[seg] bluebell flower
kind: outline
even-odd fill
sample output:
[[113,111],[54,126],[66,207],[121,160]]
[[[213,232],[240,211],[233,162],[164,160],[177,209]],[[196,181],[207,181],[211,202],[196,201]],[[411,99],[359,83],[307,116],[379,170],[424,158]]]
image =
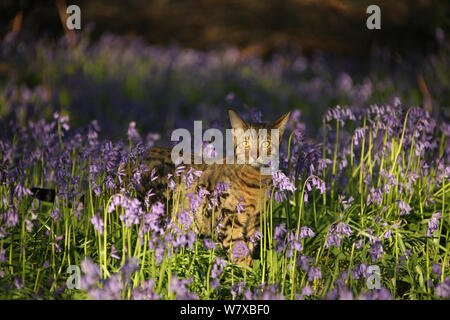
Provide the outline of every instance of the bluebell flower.
[[350,227],[346,224],[343,222],[339,222],[337,223],[333,223],[330,227],[327,234],[326,247],[327,248],[328,248],[332,245],[334,245],[338,247],[340,247],[341,242],[345,237],[349,237],[352,233]]
[[434,263],[432,267],[432,273],[433,273],[439,278],[441,277],[442,271],[442,265],[441,265]]
[[99,234],[103,234],[104,223],[102,219],[97,215],[99,214],[95,214],[90,220],[94,227],[99,233]]
[[226,260],[223,259],[219,257],[216,257],[216,259],[211,270],[211,277],[214,279],[218,279],[222,274],[227,263]]
[[283,295],[279,291],[279,285],[277,284],[273,284],[269,285],[260,285],[252,291],[251,289],[247,290],[244,294],[245,299],[248,300],[283,300],[285,299]]
[[236,299],[240,297],[242,295],[244,287],[245,287],[245,281],[241,281],[241,282],[236,283],[231,286],[230,291],[233,298]]
[[172,276],[170,283],[170,291],[175,294],[176,298],[179,300],[193,300],[198,299],[198,295],[195,293],[189,293],[187,288],[185,287],[192,282],[192,279],[180,279],[176,276]]
[[431,219],[428,222],[428,226],[426,235],[427,237],[431,237],[432,233],[434,233],[439,227],[439,219],[443,218],[440,212],[437,212],[433,214]]
[[358,297],[359,300],[392,300],[392,296],[389,290],[383,287],[379,289],[374,289],[369,291],[369,292]]
[[446,299],[450,298],[450,277],[446,277],[443,282],[436,286],[435,293],[436,291],[436,296],[440,297],[441,298]]
[[396,201],[400,210],[399,214],[400,216],[409,214],[411,210],[411,208],[409,204],[403,201],[398,200]]
[[302,288],[302,293],[301,291],[302,296],[309,296],[313,294],[314,292],[314,291],[310,285],[306,285],[306,286]]
[[233,259],[239,259],[246,258],[249,254],[249,250],[247,246],[244,242],[240,241],[237,241],[232,250],[232,253]]
[[251,235],[250,236],[249,238],[250,240],[254,245],[263,238],[263,234],[259,231],[258,230],[256,231]]
[[286,245],[285,241],[285,237],[287,232],[286,227],[285,223],[278,225],[275,227],[274,234],[273,239],[274,237],[276,248],[275,246],[275,250],[278,254],[279,253],[285,249]]
[[204,243],[205,248],[208,250],[216,250],[216,246],[215,242],[210,239],[204,239],[203,243]]
[[240,213],[245,210],[245,206],[243,205],[244,199],[242,196],[239,200],[238,204],[236,205],[236,209],[238,214],[242,214]]
[[370,241],[372,245],[371,244],[370,253],[372,260],[372,262],[374,262],[381,257],[381,254],[385,251],[383,250],[382,241],[377,237],[373,236]]
[[156,300],[161,298],[161,294],[156,294],[154,290],[155,284],[153,279],[149,279],[151,280],[141,282],[141,284],[132,290],[131,295],[132,299],[135,300]]
[[308,272],[308,281],[318,280],[322,278],[322,276],[321,272],[318,267],[311,267]]

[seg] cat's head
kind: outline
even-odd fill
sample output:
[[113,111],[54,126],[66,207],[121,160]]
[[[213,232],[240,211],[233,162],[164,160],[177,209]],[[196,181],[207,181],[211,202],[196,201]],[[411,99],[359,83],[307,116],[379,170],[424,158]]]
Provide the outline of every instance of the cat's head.
[[267,165],[275,158],[278,162],[279,150],[279,145],[280,145],[286,124],[289,118],[290,112],[286,113],[282,117],[270,124],[244,122],[234,110],[229,110],[229,116],[234,138],[235,157],[238,164],[243,162],[257,168]]

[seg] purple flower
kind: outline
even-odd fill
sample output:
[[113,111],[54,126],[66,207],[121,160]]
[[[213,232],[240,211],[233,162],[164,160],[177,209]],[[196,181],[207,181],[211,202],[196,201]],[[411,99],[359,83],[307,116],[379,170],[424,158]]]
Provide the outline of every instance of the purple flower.
[[141,137],[136,129],[136,122],[133,121],[129,123],[128,132],[127,131],[128,137],[128,139],[132,141],[133,143],[137,143],[142,142],[142,138]]
[[158,265],[161,264],[164,258],[165,249],[162,244],[155,248],[155,258]]
[[300,239],[303,239],[308,237],[312,238],[316,235],[315,234],[309,227],[305,226],[304,226],[300,228]]
[[161,298],[161,295],[156,294],[153,289],[155,285],[154,281],[155,280],[151,279],[148,281],[144,281],[137,287],[133,289],[131,295],[133,300],[156,300]]
[[23,285],[22,280],[21,280],[17,278],[15,278],[14,281],[15,287],[19,290],[23,289]]
[[363,240],[361,237],[359,240],[354,242],[356,250],[357,249],[361,249],[363,245]]
[[[285,201],[287,198],[285,193],[278,190],[275,190],[274,193],[274,199],[276,203],[279,203]],[[271,191],[269,190],[267,190],[267,195],[270,200],[271,195]],[[305,194],[306,196],[306,193]]]
[[240,241],[237,241],[232,250],[232,253],[233,259],[241,259],[247,257],[249,254],[249,250],[247,246],[244,242]]
[[441,298],[446,299],[450,298],[450,277],[446,277],[444,281],[438,285],[436,287],[436,295]]
[[201,171],[197,171],[192,168],[190,168],[183,177],[185,181],[185,189],[189,189],[195,179],[196,176],[197,178],[201,176],[203,172]]
[[204,239],[204,245],[207,250],[216,250],[216,246],[215,242],[210,239]]
[[431,219],[428,222],[428,227],[426,236],[429,237],[431,237],[432,233],[433,233],[438,229],[439,225],[439,219],[443,218],[441,217],[443,216],[439,213],[441,212],[437,212],[433,214]]
[[169,173],[167,177],[168,181],[168,187],[173,191],[175,191],[176,185],[176,184],[173,179],[173,175]]
[[1,239],[5,238],[8,234],[4,228],[2,227],[0,227],[0,239]]
[[272,285],[267,285],[269,286],[262,285],[258,286],[253,292],[251,290],[247,290],[244,294],[246,300],[284,300],[284,296],[279,292],[279,286],[278,284],[274,284]]
[[194,221],[194,218],[192,214],[184,209],[185,208],[182,208],[180,213],[177,215],[178,221],[181,226],[184,230],[188,230],[190,228]]
[[80,285],[83,290],[88,290],[91,286],[96,286],[100,278],[100,269],[98,265],[94,263],[88,258],[85,258],[81,263],[81,268],[85,275],[81,277],[80,281]]
[[364,137],[365,133],[364,130],[365,132],[364,128],[358,128],[355,130],[354,137],[354,145],[357,146],[359,145],[360,140],[362,141]]
[[309,266],[315,261],[312,258],[302,254],[300,254],[296,261],[297,265],[299,265],[303,271],[307,272],[309,271],[311,267]]
[[81,289],[88,291],[89,295],[96,300],[118,300],[122,299],[122,292],[131,285],[131,275],[138,269],[137,260],[133,258],[125,260],[125,263],[118,273],[112,275],[108,278],[104,280],[100,280],[100,269],[98,265],[94,263],[88,258],[82,261],[81,267],[84,273],[80,280]]
[[13,209],[15,208],[10,207],[6,213],[6,226],[9,227],[13,227],[17,225],[19,221],[19,217],[17,211]]
[[279,188],[280,191],[285,191],[285,190],[289,191],[293,193],[296,189],[295,185],[291,182],[287,176],[281,171],[278,171],[272,174],[272,180],[273,186]]
[[409,204],[399,200],[396,201],[400,210],[399,214],[400,216],[404,215],[408,215],[410,213],[411,209],[411,208]]
[[51,217],[55,223],[58,222],[58,221],[60,218],[59,208],[55,206],[50,214]]
[[226,260],[223,259],[219,257],[217,257],[215,261],[211,270],[211,277],[214,279],[218,279],[221,275],[222,274],[227,263]]
[[1,248],[0,251],[0,263],[4,263],[5,261],[5,256],[6,250],[3,248]]
[[383,249],[382,242],[379,238],[374,236],[375,237],[371,237],[370,243],[371,242],[370,254],[372,259],[372,262],[374,262],[381,257],[381,253],[382,254],[384,250]]
[[142,211],[141,204],[139,200],[135,198],[131,200],[121,194],[116,194],[118,195],[113,196],[111,200],[110,204],[108,208],[108,213],[113,212],[116,207],[121,207],[125,209],[125,213],[120,216],[120,220],[124,222],[125,227],[129,227],[135,225],[139,223],[140,218],[144,216],[144,212]]
[[293,254],[293,250],[299,252],[303,250],[303,247],[301,241],[299,241],[300,237],[299,237],[298,233],[294,233],[294,231],[292,231],[288,234],[287,239],[287,241],[289,245],[289,250],[287,254],[288,257],[291,257]]
[[175,276],[172,276],[170,283],[170,291],[175,294],[176,298],[180,300],[191,300],[198,299],[198,295],[195,293],[189,293],[187,288],[186,287],[188,284],[192,282],[192,279],[179,279]]
[[438,264],[434,263],[432,267],[432,272],[437,275],[438,278],[440,278],[442,273],[442,266]]
[[120,257],[118,255],[118,251],[116,249],[114,243],[111,247],[111,254],[110,256],[115,259],[120,260]]
[[210,285],[213,290],[218,290],[220,287],[220,280],[218,279],[211,279],[210,281]]
[[382,288],[378,289],[374,289],[367,293],[359,297],[358,299],[363,300],[392,300],[392,296],[389,290],[385,288]]
[[78,202],[74,204],[74,207],[72,212],[77,219],[78,221],[80,218],[83,214],[82,210],[84,209],[84,204],[82,202]]
[[367,274],[367,265],[364,263],[360,263],[362,264],[358,264],[353,272],[353,279],[357,280],[361,278],[359,277],[366,278]]
[[184,165],[179,165],[175,168],[175,172],[176,176],[181,176],[181,174],[185,172],[186,166]]
[[344,287],[339,289],[339,300],[352,300],[354,299],[353,294],[351,291]]
[[95,214],[90,220],[94,227],[99,233],[99,234],[103,234],[104,223],[102,219],[97,215],[99,214]]
[[67,116],[62,116],[57,112],[56,111],[53,115],[54,119],[59,123],[61,127],[64,131],[68,131],[70,128],[69,124],[68,126],[69,117]]
[[233,298],[236,299],[242,295],[243,290],[245,286],[245,281],[241,281],[241,282],[233,284],[230,289],[230,293],[231,292]]
[[125,263],[120,270],[121,274],[122,272],[126,280],[128,280],[128,279],[133,273],[139,269],[138,263],[138,259],[134,257],[132,257],[126,259]]
[[326,188],[325,182],[321,179],[314,175],[312,175],[310,180],[307,183],[307,187],[309,192],[311,189],[311,187],[309,183],[311,182],[312,186],[319,190],[320,192],[320,194],[325,194]]
[[202,198],[199,194],[193,193],[187,193],[186,195],[190,200],[190,212],[194,214],[197,212],[197,211],[201,206],[203,202]]
[[249,238],[250,240],[254,245],[263,238],[263,234],[259,231],[255,231]]
[[143,232],[147,232],[150,231],[155,233],[156,234],[163,234],[164,232],[163,223],[163,218],[165,213],[164,204],[158,201],[158,202],[153,205],[150,212],[145,214],[144,217],[144,221]]
[[15,188],[15,189],[14,193],[18,200],[21,200],[24,196],[31,195],[33,194],[30,189],[27,188],[22,185],[23,184],[18,183]]
[[238,214],[242,214],[240,213],[245,210],[243,209],[245,208],[243,204],[244,199],[242,196],[239,200],[238,204],[236,205],[236,209]]
[[210,192],[208,190],[204,189],[200,189],[198,193],[198,194],[201,198],[205,198],[206,196],[210,194]]
[[308,281],[312,281],[316,279],[318,280],[322,278],[322,276],[321,272],[318,267],[311,267],[308,272]]
[[388,239],[390,238],[392,233],[392,229],[388,229],[388,231],[387,229],[383,235],[384,238]]
[[278,225],[275,227],[274,234],[273,238],[274,238],[276,245],[275,251],[278,253],[279,253],[284,250],[285,246],[286,248],[285,237],[287,232],[285,223]]
[[324,119],[328,122],[332,121],[333,119],[337,121],[341,124],[342,128],[344,125],[346,120],[356,120],[356,118],[354,114],[351,110],[350,108],[341,108],[338,104],[335,108],[329,109]]
[[228,190],[231,186],[231,184],[220,182],[219,181],[217,185],[213,192],[213,196],[219,196],[221,195]]
[[350,227],[346,224],[342,222],[337,222],[339,223],[333,223],[330,227],[327,234],[326,248],[328,248],[332,245],[339,247],[343,238],[346,237],[350,237],[351,233],[352,233]]
[[314,292],[314,291],[310,285],[306,285],[306,286],[302,288],[302,292],[301,295],[304,296],[309,296],[313,294]]
[[382,197],[383,193],[382,193],[381,189],[377,188],[376,189],[372,188],[370,191],[370,192],[367,197],[366,205],[368,206],[374,202],[376,202],[378,206],[382,203]]
[[144,199],[144,203],[147,209],[147,211],[150,207],[150,197],[154,196],[156,194],[154,193],[153,193],[152,189],[149,189],[149,190],[146,195]]

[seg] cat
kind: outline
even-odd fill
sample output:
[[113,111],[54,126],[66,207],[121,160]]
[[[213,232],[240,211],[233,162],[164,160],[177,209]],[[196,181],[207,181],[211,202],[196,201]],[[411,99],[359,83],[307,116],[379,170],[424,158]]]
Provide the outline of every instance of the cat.
[[[245,154],[245,164],[227,164],[226,159],[223,160],[223,164],[212,163],[214,164],[185,164],[185,172],[191,169],[203,172],[186,190],[186,195],[205,191],[210,195],[203,198],[194,215],[196,231],[203,236],[211,237],[213,233],[217,234],[216,239],[221,247],[227,252],[231,261],[240,264],[252,265],[257,233],[260,229],[260,213],[263,208],[266,188],[270,186],[271,176],[260,172],[261,164],[268,160],[263,158],[258,162],[251,158],[251,151],[253,142],[265,149],[265,155],[270,159],[272,155],[272,143],[270,133],[265,136],[243,137],[239,136],[241,130],[255,129],[256,134],[261,129],[278,129],[280,142],[290,113],[287,113],[274,122],[268,125],[257,123],[245,123],[234,110],[229,110],[229,118],[231,126],[235,133],[234,140],[235,159]],[[152,201],[158,200],[164,203],[171,203],[167,201],[168,181],[167,177],[170,173],[172,179],[176,178],[175,171],[176,166],[171,158],[171,148],[159,147],[150,148],[147,155],[143,162],[149,172],[157,172],[162,179],[152,180],[148,174],[143,180],[141,197],[144,196],[144,192],[151,189],[154,194]],[[222,186],[221,195],[215,198],[217,207],[211,204],[211,199],[217,186]],[[233,248],[240,242],[241,247],[245,244],[243,255],[233,255]],[[192,197],[186,196],[183,205],[184,209],[190,207]]]
[[[194,224],[197,232],[202,236],[211,237],[216,232],[216,239],[221,247],[227,252],[231,261],[240,264],[252,265],[257,233],[260,229],[260,214],[263,209],[266,189],[271,185],[271,175],[261,173],[261,165],[266,163],[268,159],[272,159],[272,143],[270,134],[259,136],[259,129],[278,129],[279,144],[291,112],[285,114],[274,122],[268,125],[260,123],[245,123],[234,110],[229,110],[229,118],[231,126],[235,131],[234,140],[234,154],[235,160],[240,157],[245,159],[244,164],[237,164],[237,160],[231,165],[225,158],[222,164],[214,163],[186,164],[184,172],[192,169],[202,174],[194,180],[184,194],[188,195],[197,194],[201,191],[210,196],[205,196],[194,214]],[[153,147],[148,150],[141,162],[146,168],[140,184],[136,186],[137,196],[143,205],[149,189],[154,194],[151,198],[152,203],[161,202],[169,205],[168,212],[172,210],[168,185],[170,176],[173,180],[179,176],[175,174],[177,168],[171,157],[172,148],[164,147]],[[32,188],[33,195],[40,200],[47,201],[55,201],[55,189]],[[255,143],[265,149],[262,154],[267,157],[254,158],[251,151]],[[124,167],[118,169],[126,174],[122,179],[129,180],[132,175],[132,168],[123,163]],[[235,256],[232,249],[238,243],[245,245],[245,249],[242,255]],[[187,195],[182,204],[183,208],[190,208],[192,198]],[[252,136],[239,136],[249,129],[255,129]],[[221,186],[220,196],[214,197],[214,192],[218,186]],[[215,205],[211,205],[211,198],[215,199]],[[156,172],[158,179],[153,179]]]

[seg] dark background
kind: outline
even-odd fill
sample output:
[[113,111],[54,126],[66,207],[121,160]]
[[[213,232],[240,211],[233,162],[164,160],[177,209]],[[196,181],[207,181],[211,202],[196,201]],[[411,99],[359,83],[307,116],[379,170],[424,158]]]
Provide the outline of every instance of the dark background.
[[[412,50],[425,51],[433,50],[434,34],[437,26],[447,32],[450,26],[449,1],[439,0],[385,0],[381,1],[349,0],[279,0],[275,1],[259,0],[154,0],[150,1],[138,0],[61,0],[51,1],[15,0],[3,0],[0,4],[0,32],[3,37],[13,26],[14,17],[22,16],[16,21],[29,37],[38,38],[43,36],[60,37],[64,31],[58,14],[57,3],[80,5],[82,16],[82,28],[94,26],[94,37],[106,31],[118,34],[144,37],[150,44],[175,45],[200,49],[209,49],[233,44],[246,53],[264,56],[285,50],[290,52],[300,50],[305,54],[320,50],[327,53],[364,56],[369,53],[374,44],[402,53]],[[374,31],[366,29],[366,7],[371,4],[380,5],[382,29]]]

